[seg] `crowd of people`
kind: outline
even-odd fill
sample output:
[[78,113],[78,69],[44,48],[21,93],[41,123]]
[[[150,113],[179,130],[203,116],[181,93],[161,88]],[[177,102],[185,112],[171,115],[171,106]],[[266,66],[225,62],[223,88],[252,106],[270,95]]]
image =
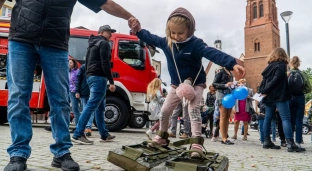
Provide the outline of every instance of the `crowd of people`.
[[[219,129],[221,134],[221,143],[227,145],[232,145],[235,143],[229,139],[228,129],[230,116],[234,111],[234,134],[231,139],[236,140],[240,122],[243,122],[242,130],[243,140],[246,141],[247,139],[249,123],[253,117],[258,120],[259,128],[259,140],[264,149],[280,149],[281,147],[274,144],[276,141],[276,125],[277,127],[281,146],[286,147],[288,152],[300,152],[306,150],[302,146],[303,142],[302,135],[302,128],[305,104],[305,94],[312,91],[311,84],[306,73],[299,70],[300,62],[299,57],[295,56],[289,61],[286,52],[281,48],[277,48],[272,51],[268,58],[268,65],[262,73],[263,79],[255,92],[260,94],[263,100],[257,101],[253,100],[254,92],[252,89],[248,88],[246,79],[241,79],[238,81],[233,81],[233,76],[231,72],[225,68],[216,69],[216,74],[212,85],[209,86],[209,91],[206,96],[205,105],[200,105],[200,109],[202,116],[209,115],[206,117],[202,117],[202,123],[209,121],[210,128],[209,130],[211,141],[216,142],[219,137]],[[248,89],[248,96],[242,100],[236,100],[234,108],[227,108],[223,106],[222,99],[225,95],[230,94],[237,88],[242,86]],[[169,133],[169,137],[176,137],[176,129],[173,124],[171,133]],[[176,113],[172,112],[172,123],[177,120]],[[184,109],[183,118],[187,115],[188,111]],[[213,133],[213,125],[217,126]],[[188,134],[185,138],[192,136],[192,134]],[[180,110],[179,105],[176,110]]]

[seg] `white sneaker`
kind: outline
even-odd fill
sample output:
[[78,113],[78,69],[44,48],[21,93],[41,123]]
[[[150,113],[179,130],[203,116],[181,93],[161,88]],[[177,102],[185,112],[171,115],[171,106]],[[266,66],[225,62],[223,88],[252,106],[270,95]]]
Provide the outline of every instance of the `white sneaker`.
[[146,133],[147,136],[149,140],[152,140],[152,130],[150,128]]
[[303,148],[302,147],[300,143],[296,143],[296,144],[299,148]]
[[218,139],[214,137],[210,140],[213,142],[217,142],[218,140]]

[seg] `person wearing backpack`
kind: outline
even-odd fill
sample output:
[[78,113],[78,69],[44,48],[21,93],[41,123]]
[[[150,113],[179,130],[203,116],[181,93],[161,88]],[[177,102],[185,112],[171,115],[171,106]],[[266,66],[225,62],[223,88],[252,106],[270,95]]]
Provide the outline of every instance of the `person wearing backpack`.
[[311,92],[312,88],[308,76],[305,72],[299,70],[300,62],[300,60],[298,56],[294,56],[290,61],[290,68],[291,68],[288,74],[288,83],[290,92],[292,97],[291,98],[290,103],[291,123],[294,133],[295,131],[296,138],[295,136],[295,141],[299,147],[301,143],[302,145],[302,129],[304,113],[305,105],[305,94]]
[[284,132],[287,143],[288,152],[295,152],[305,151],[305,149],[297,146],[294,141],[293,135],[293,131],[291,125],[289,103],[291,96],[287,82],[287,72],[288,56],[283,48],[276,48],[271,53],[268,58],[268,65],[261,74],[263,78],[260,86],[259,91],[264,98],[262,100],[265,105],[265,117],[263,125],[264,134],[264,138],[263,149],[280,149],[280,146],[276,146],[271,140],[270,135],[271,120],[277,108],[281,117]]

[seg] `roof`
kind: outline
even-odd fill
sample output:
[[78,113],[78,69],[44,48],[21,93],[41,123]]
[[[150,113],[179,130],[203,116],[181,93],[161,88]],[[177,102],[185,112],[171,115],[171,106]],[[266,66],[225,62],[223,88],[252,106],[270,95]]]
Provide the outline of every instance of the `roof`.
[[216,39],[215,44],[218,43],[222,43],[222,41],[221,40],[217,40]]

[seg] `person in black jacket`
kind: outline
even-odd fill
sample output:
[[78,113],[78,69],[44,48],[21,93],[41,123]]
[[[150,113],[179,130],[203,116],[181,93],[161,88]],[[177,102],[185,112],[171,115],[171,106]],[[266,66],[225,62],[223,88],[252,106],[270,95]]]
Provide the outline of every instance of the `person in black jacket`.
[[84,131],[87,124],[89,120],[91,115],[95,112],[95,117],[98,129],[101,136],[101,143],[110,140],[110,136],[106,127],[103,112],[104,114],[106,103],[106,97],[107,79],[109,82],[109,91],[114,92],[116,88],[114,82],[111,72],[110,61],[111,57],[111,53],[109,41],[111,34],[117,30],[111,29],[109,25],[105,25],[100,27],[98,32],[98,36],[91,35],[89,39],[89,45],[86,57],[86,72],[87,82],[90,88],[90,96],[88,101],[81,115],[72,138],[72,141],[81,144],[93,144],[93,141],[89,141],[85,136]]
[[[55,143],[50,146],[50,150],[54,156],[52,163],[52,167],[62,168],[64,170],[79,170],[79,165],[72,158],[69,150],[72,145],[69,132],[70,108],[68,100],[69,91],[68,66],[68,42],[70,35],[70,27],[71,15],[77,0],[28,0],[17,0],[12,11],[9,34],[7,66],[8,93],[8,119],[11,130],[12,144],[7,150],[10,157],[10,163],[3,169],[6,171],[25,170],[27,167],[26,162],[31,153],[31,148],[29,144],[32,138],[32,129],[29,106],[31,95],[36,64],[40,62],[44,75],[49,104],[51,109],[49,114],[51,119],[52,133]],[[82,4],[96,13],[103,10],[112,15],[128,20],[135,17],[112,0],[78,0]],[[0,0],[0,7],[1,9],[5,0]]]
[[207,94],[205,105],[208,106],[209,110],[208,110],[209,112],[208,117],[210,130],[210,134],[209,137],[212,137],[213,135],[213,127],[214,113],[215,107],[216,95],[216,91],[214,87],[212,86],[214,85],[209,85],[209,92]]
[[276,48],[269,56],[268,61],[268,65],[262,73],[263,79],[261,83],[259,91],[264,98],[262,100],[265,105],[265,118],[263,128],[264,126],[264,139],[263,148],[268,149],[280,149],[280,146],[276,146],[270,139],[270,131],[271,121],[274,114],[277,107],[283,124],[283,128],[287,142],[288,152],[298,151],[296,152],[305,151],[305,149],[299,147],[294,143],[292,127],[291,126],[290,116],[289,101],[291,97],[289,90],[287,79],[287,72],[288,57],[284,49],[280,48]]
[[232,110],[232,108],[230,109],[224,108],[222,104],[222,98],[226,95],[231,93],[231,87],[235,88],[234,87],[233,80],[233,76],[231,72],[224,68],[223,68],[219,70],[215,76],[213,83],[213,85],[216,89],[216,103],[218,104],[220,113],[220,130],[222,138],[221,144],[230,145],[235,144],[226,138],[228,138],[228,134],[229,120]]

